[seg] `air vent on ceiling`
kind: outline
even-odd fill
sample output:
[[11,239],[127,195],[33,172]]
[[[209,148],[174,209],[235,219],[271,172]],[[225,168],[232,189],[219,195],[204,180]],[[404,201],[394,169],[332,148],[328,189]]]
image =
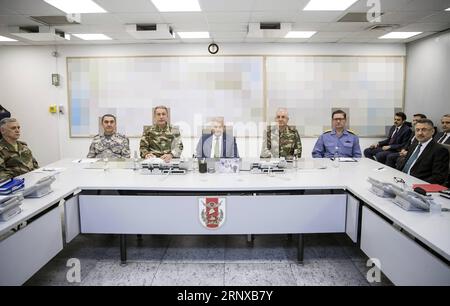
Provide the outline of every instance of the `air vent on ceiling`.
[[59,41],[70,40],[70,36],[63,31],[53,28],[55,27],[39,26],[18,26],[14,27],[10,27],[10,34],[33,41]]
[[399,27],[401,25],[395,24],[375,24],[377,25],[373,25],[367,28],[366,29],[366,30],[375,31],[387,31],[385,32],[391,31]]
[[279,23],[260,23],[260,29],[263,30],[280,30],[281,28],[281,24]]
[[69,14],[65,16],[30,16],[30,20],[31,19],[42,24],[49,25],[49,26],[54,25],[63,25],[80,24],[81,21],[80,14]]
[[132,36],[137,39],[157,39],[161,40],[168,39],[174,39],[175,37],[172,29],[169,25],[165,24],[130,24],[126,26],[126,31]]
[[274,23],[249,23],[247,37],[250,38],[281,38],[285,36],[291,29],[291,23],[278,23],[272,22]]
[[[366,12],[362,13],[356,12],[351,12],[353,13],[348,13],[341,17],[337,22],[371,22],[373,18],[372,15],[369,14],[369,16]],[[381,13],[378,15],[374,17],[377,17],[381,16],[385,13]]]

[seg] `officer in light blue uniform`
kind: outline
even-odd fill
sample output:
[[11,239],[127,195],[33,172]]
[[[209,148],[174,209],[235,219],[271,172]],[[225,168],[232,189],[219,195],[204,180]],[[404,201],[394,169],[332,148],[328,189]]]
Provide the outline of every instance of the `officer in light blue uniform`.
[[335,156],[336,149],[339,157],[348,157],[359,158],[362,156],[358,137],[349,130],[345,129],[346,119],[346,113],[340,109],[332,113],[332,120],[333,130],[327,131],[320,136],[317,141],[312,152],[312,156],[315,158],[330,158]]

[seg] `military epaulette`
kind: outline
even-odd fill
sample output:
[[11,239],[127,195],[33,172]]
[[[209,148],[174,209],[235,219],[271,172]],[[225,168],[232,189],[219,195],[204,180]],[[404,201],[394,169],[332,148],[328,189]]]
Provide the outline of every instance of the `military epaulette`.
[[354,135],[356,135],[356,134],[353,130],[347,129],[348,132]]
[[324,134],[332,132],[332,129],[328,129],[330,130],[326,130],[322,133]]
[[27,143],[22,141],[17,140],[17,143],[21,144],[23,146],[27,146]]

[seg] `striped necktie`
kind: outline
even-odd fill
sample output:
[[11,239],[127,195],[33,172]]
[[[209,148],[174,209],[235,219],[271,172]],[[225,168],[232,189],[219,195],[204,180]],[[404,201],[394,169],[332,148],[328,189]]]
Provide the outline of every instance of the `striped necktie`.
[[412,155],[410,156],[402,170],[405,173],[409,173],[410,169],[412,165],[418,157],[419,155],[422,144],[419,143]]

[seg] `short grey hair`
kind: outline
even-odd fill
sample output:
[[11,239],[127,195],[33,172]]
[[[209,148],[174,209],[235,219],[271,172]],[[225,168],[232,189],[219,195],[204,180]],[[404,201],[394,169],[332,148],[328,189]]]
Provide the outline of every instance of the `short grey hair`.
[[1,128],[5,125],[12,122],[17,122],[17,119],[13,118],[5,118],[1,120],[0,121],[0,128]]

